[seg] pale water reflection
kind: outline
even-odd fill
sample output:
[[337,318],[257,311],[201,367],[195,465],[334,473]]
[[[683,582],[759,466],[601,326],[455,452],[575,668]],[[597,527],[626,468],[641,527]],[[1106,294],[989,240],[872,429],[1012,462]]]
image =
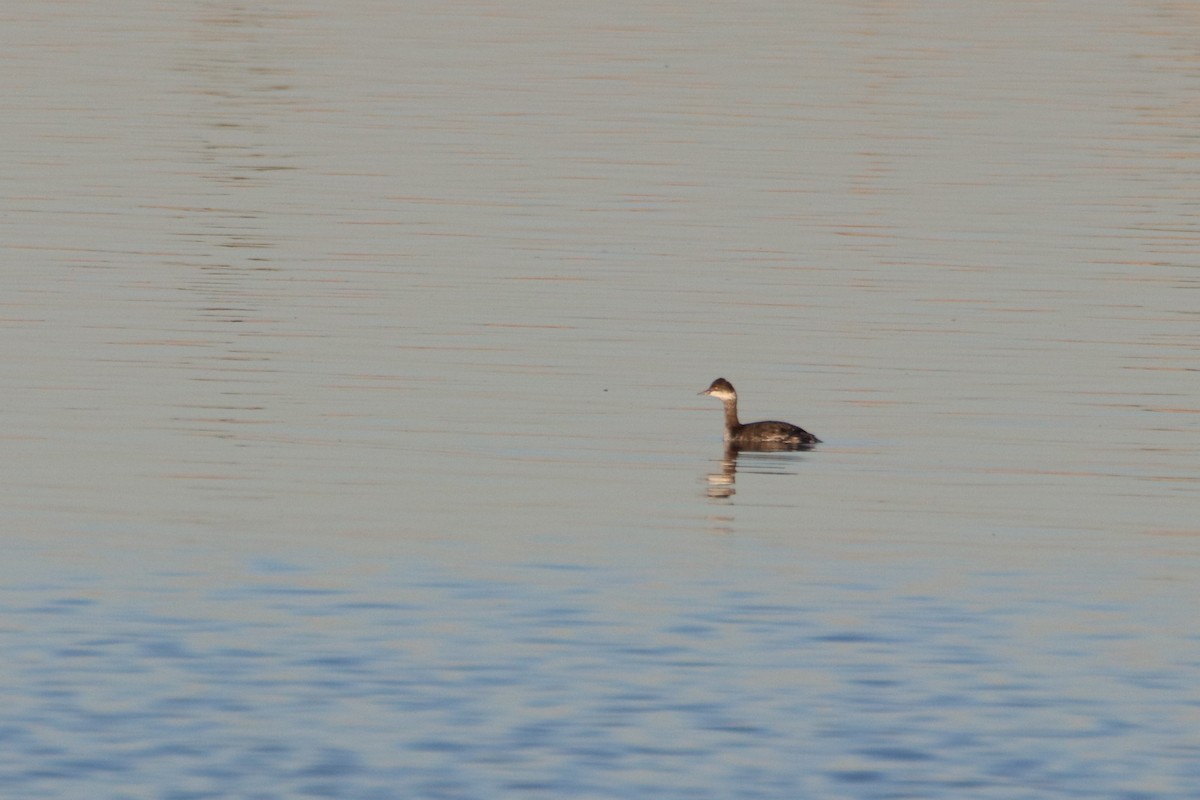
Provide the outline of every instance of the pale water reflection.
[[714,499],[729,499],[736,493],[737,472],[761,475],[798,475],[805,458],[804,454],[812,447],[768,449],[755,451],[726,447],[718,462],[719,470],[706,474],[707,496]]
[[[489,798],[493,797],[886,798],[1194,797],[1200,781],[1200,628],[1194,613],[1200,558],[1196,101],[1200,14],[1179,3],[773,3],[697,8],[661,3],[413,6],[405,3],[34,3],[3,16],[6,209],[0,220],[3,418],[0,795],[25,798]],[[715,407],[693,393],[718,373],[754,389],[754,409],[800,423],[825,441],[811,452],[723,454]]]

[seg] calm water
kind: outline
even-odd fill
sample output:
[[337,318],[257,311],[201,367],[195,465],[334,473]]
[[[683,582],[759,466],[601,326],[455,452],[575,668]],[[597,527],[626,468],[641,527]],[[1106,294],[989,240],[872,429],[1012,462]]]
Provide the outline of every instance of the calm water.
[[[0,504],[0,795],[24,798],[1097,798],[1200,797],[1200,522],[1200,154],[1198,143],[1200,11],[1188,3],[559,3],[227,2],[69,1],[0,11],[4,212],[0,216],[3,458]],[[720,375],[738,385],[744,419],[787,418],[826,440],[811,453],[723,455],[719,403],[695,394]]]

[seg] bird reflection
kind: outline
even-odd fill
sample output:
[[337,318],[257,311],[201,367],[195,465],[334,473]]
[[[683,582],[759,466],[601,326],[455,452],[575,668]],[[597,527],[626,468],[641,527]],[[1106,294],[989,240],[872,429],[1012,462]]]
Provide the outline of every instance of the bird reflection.
[[720,471],[707,473],[706,478],[706,496],[713,499],[728,499],[736,493],[736,476],[740,466],[743,473],[771,475],[797,474],[796,466],[802,459],[801,452],[813,449],[808,445],[799,445],[779,443],[762,443],[752,446],[726,446],[720,462]]

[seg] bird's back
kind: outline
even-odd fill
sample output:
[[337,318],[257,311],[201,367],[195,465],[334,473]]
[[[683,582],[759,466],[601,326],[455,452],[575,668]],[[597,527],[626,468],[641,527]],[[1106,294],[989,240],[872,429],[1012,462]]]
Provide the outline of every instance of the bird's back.
[[770,444],[807,445],[821,443],[817,437],[801,428],[792,424],[780,421],[768,420],[741,425],[730,434],[730,443],[737,445]]

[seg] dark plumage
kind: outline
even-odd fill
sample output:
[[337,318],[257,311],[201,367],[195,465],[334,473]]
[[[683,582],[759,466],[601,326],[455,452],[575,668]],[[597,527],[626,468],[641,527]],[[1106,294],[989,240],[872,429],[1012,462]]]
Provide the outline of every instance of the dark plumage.
[[744,449],[798,449],[820,443],[816,436],[790,423],[772,420],[741,424],[737,416],[737,396],[733,386],[726,379],[718,378],[702,394],[716,397],[723,402],[725,415],[725,441],[729,446]]

